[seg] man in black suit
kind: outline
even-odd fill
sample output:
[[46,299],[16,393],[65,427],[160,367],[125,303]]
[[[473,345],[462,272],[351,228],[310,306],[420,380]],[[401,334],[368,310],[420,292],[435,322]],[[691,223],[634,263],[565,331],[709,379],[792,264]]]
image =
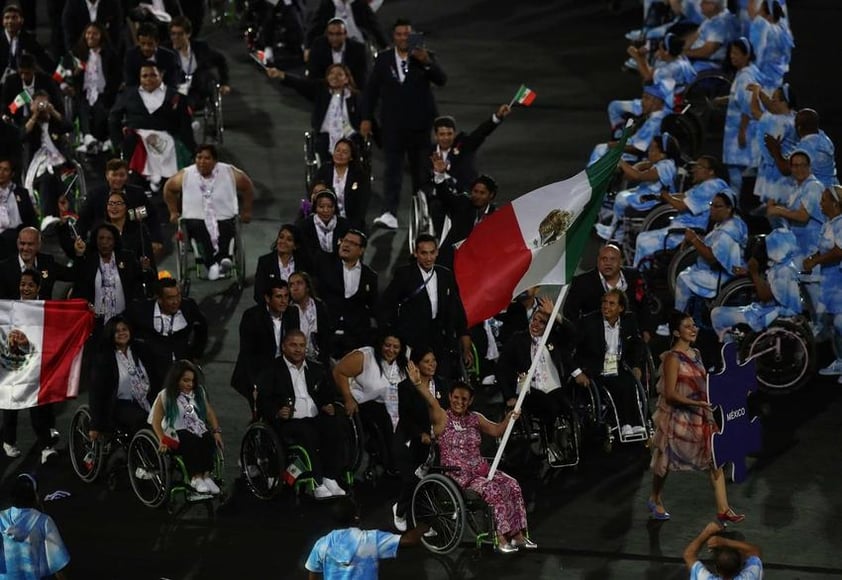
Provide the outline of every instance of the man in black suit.
[[124,60],[124,82],[127,87],[138,87],[142,64],[153,61],[162,75],[163,81],[168,88],[175,88],[178,82],[178,73],[180,69],[177,56],[174,52],[159,45],[158,29],[155,24],[145,23],[138,28],[137,37],[137,45],[127,51]]
[[626,310],[627,300],[625,293],[617,288],[612,288],[603,294],[601,311],[588,314],[580,321],[574,360],[576,368],[571,373],[577,384],[587,388],[593,381],[597,381],[609,391],[614,401],[622,437],[645,434],[645,428],[641,423],[641,416],[636,394],[636,379],[640,380],[644,351],[644,344],[640,336],[635,316]]
[[473,345],[467,327],[466,315],[452,271],[435,263],[438,255],[437,243],[433,235],[421,234],[416,238],[415,263],[396,269],[394,276],[384,293],[379,308],[380,327],[391,326],[411,349],[433,347],[441,375],[450,379],[459,374],[454,365],[458,364],[460,354],[463,361],[470,366],[473,362]]
[[332,354],[337,360],[353,349],[373,343],[373,324],[378,292],[378,274],[372,269],[363,263],[362,259],[367,243],[367,237],[361,231],[351,229],[341,238],[337,257],[326,257],[316,272],[321,298],[325,301],[334,331],[333,337]]
[[211,95],[212,84],[218,80],[220,94],[226,95],[231,92],[228,62],[224,54],[210,47],[207,42],[193,38],[193,26],[190,20],[183,16],[174,17],[169,28],[170,42],[167,46],[178,56],[178,90],[187,96],[189,105],[195,110],[202,109]]
[[417,191],[423,183],[423,161],[429,150],[431,129],[437,114],[437,107],[431,85],[444,86],[448,78],[426,48],[417,45],[410,47],[409,43],[412,26],[408,20],[397,20],[393,28],[394,47],[383,51],[377,55],[372,73],[363,96],[360,132],[366,138],[372,133],[372,122],[379,104],[380,138],[385,155],[384,186],[384,201],[381,215],[373,221],[375,225],[393,229],[398,227],[397,215],[402,184],[403,158],[408,157],[413,191]]
[[647,343],[655,326],[648,303],[646,284],[639,271],[629,267],[622,267],[622,254],[619,246],[609,243],[603,246],[598,253],[597,268],[583,273],[574,278],[563,306],[563,311],[565,318],[574,322],[586,315],[601,309],[601,297],[608,289],[617,288],[623,291],[628,299],[628,312],[635,313],[644,339]]
[[35,36],[32,32],[23,29],[24,20],[21,8],[16,4],[8,3],[3,11],[3,22],[4,34],[0,34],[0,65],[3,71],[2,76],[5,80],[9,73],[18,70],[19,59],[25,54],[33,55],[39,66],[45,71],[50,72],[54,70],[55,64],[45,50],[38,42]]
[[[20,57],[17,73],[9,74],[3,84],[2,97],[3,114],[9,112],[9,106],[19,94],[25,91],[33,98],[35,93],[39,91],[45,91],[49,96],[49,100],[60,114],[64,115],[64,101],[59,86],[49,74],[37,70],[33,55],[25,54]],[[18,127],[22,127],[32,112],[32,104],[28,103],[18,108],[15,112],[11,114],[11,118]]]
[[[38,298],[44,300],[52,299],[53,289],[56,280],[70,282],[74,280],[73,269],[57,263],[52,255],[40,253],[41,243],[41,234],[35,227],[25,227],[17,234],[17,252],[12,256],[0,262],[0,299],[20,299],[19,285],[22,271],[26,269],[31,269],[40,272],[41,277]],[[0,168],[4,163],[0,162]]]
[[322,365],[313,361],[305,361],[306,339],[300,330],[291,330],[285,335],[282,345],[282,356],[277,358],[260,375],[257,382],[258,394],[257,402],[258,414],[267,424],[271,424],[284,440],[291,440],[305,448],[310,456],[313,477],[319,484],[314,491],[315,498],[319,499],[346,494],[337,482],[342,476],[344,448],[340,419],[335,410],[336,393]]
[[268,368],[276,357],[281,356],[281,349],[284,337],[291,330],[299,330],[299,309],[290,306],[290,295],[287,283],[279,279],[271,280],[265,291],[264,304],[257,304],[244,311],[239,326],[240,348],[231,380],[233,388],[246,398],[250,408],[254,405],[253,390],[256,384],[258,374],[264,369]]
[[16,254],[16,246],[20,230],[26,226],[35,227],[39,224],[29,193],[26,189],[17,186],[12,180],[14,173],[14,168],[11,160],[0,157],[0,260]]
[[336,18],[328,22],[324,35],[316,37],[307,53],[306,75],[311,79],[323,79],[330,64],[345,64],[351,72],[356,86],[361,88],[365,87],[368,77],[368,53],[364,44],[348,37],[344,21]]
[[208,339],[208,327],[206,318],[193,299],[182,297],[180,287],[174,278],[164,278],[157,283],[156,298],[132,303],[127,308],[127,317],[131,323],[137,337],[146,341],[149,349],[161,368],[167,368],[175,360],[187,359],[196,362],[202,358]]
[[359,0],[341,0],[339,5],[333,0],[321,0],[317,9],[313,12],[309,23],[305,40],[305,47],[311,47],[317,37],[324,33],[328,24],[333,20],[339,19],[344,22],[351,38],[360,43],[372,42],[379,50],[389,43],[375,14],[367,1]]
[[[76,46],[88,24],[95,22],[103,26],[108,36],[108,40],[115,52],[121,52],[121,37],[124,21],[121,2],[113,0],[66,0],[61,16],[61,20],[65,47],[70,50]],[[92,10],[96,18],[91,19]]]
[[[496,207],[493,202],[498,190],[496,181],[488,175],[478,175],[469,185],[468,196],[459,189],[454,179],[448,179],[437,184],[433,190],[434,198],[440,202],[444,210],[451,220],[449,231],[441,244],[438,263],[452,269],[453,264],[455,245],[467,238],[475,226],[487,216],[495,211]],[[439,158],[434,160],[434,167],[444,170],[444,161]]]

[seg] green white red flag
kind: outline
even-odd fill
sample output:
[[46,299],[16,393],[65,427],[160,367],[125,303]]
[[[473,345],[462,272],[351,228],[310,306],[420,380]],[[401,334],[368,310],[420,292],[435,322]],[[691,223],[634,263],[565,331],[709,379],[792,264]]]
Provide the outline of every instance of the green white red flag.
[[14,100],[9,104],[8,108],[11,113],[15,114],[19,109],[28,104],[31,103],[32,99],[29,93],[25,90],[16,96]]
[[511,104],[518,104],[523,106],[528,107],[532,105],[536,98],[536,93],[524,85],[521,85],[514,97]]

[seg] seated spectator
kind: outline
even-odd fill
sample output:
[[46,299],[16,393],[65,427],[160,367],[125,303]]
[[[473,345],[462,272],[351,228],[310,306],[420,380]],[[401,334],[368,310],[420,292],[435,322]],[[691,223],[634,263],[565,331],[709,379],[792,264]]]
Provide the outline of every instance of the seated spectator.
[[747,170],[755,169],[759,163],[759,143],[756,137],[756,122],[752,116],[751,101],[751,93],[748,87],[759,82],[760,72],[752,61],[754,57],[752,47],[745,37],[741,37],[729,45],[728,52],[730,62],[736,72],[728,97],[723,138],[723,150],[722,159],[728,170],[730,185],[735,192],[741,193],[743,173]]
[[376,324],[376,305],[378,297],[378,274],[363,262],[363,257],[367,243],[367,237],[361,231],[352,229],[347,231],[339,241],[338,255],[325,260],[317,267],[317,281],[330,318],[330,325],[334,329],[331,352],[333,357],[339,358],[355,348],[371,344]]
[[[57,263],[52,255],[41,252],[41,234],[35,227],[24,227],[17,233],[16,250],[13,255],[0,262],[0,299],[8,299],[13,300],[18,298],[21,272],[28,269],[38,271],[40,278],[38,299],[45,300],[52,299],[54,285],[57,280],[68,282],[74,281],[74,274],[73,269]],[[79,241],[75,250],[84,250],[83,242]],[[0,161],[0,172],[4,164]]]
[[[707,230],[710,213],[710,205],[715,194],[730,188],[725,180],[725,170],[718,158],[708,155],[702,155],[693,164],[691,170],[693,186],[685,192],[673,193],[663,191],[658,194],[660,200],[670,205],[678,212],[667,228],[639,232],[635,242],[634,268],[638,268],[643,260],[652,256],[658,251],[675,249],[683,240],[685,228]],[[676,229],[683,229],[680,233],[669,233]]]
[[254,301],[261,304],[266,290],[273,279],[287,281],[293,272],[312,270],[309,256],[302,246],[301,235],[297,227],[292,224],[283,224],[279,230],[273,248],[270,252],[259,257],[255,275]]
[[259,417],[272,426],[283,440],[291,440],[307,450],[312,465],[312,476],[318,484],[314,491],[314,498],[321,499],[346,494],[338,482],[342,476],[342,440],[340,420],[333,403],[336,399],[335,391],[323,366],[315,361],[304,359],[308,344],[304,334],[298,330],[291,330],[286,333],[282,345],[282,356],[275,359],[260,375],[257,382],[257,406]]
[[278,279],[271,279],[266,288],[264,296],[264,303],[252,306],[244,311],[239,326],[239,350],[234,370],[231,379],[231,386],[247,399],[250,409],[255,405],[255,395],[254,391],[258,374],[264,369],[269,367],[274,359],[280,356],[284,338],[289,331],[299,329],[299,310],[295,307],[291,307],[289,289],[286,281]]
[[693,246],[699,254],[696,264],[679,273],[676,283],[675,300],[675,310],[686,312],[689,300],[694,295],[703,298],[713,298],[722,286],[733,278],[735,274],[745,269],[743,252],[748,240],[747,225],[736,212],[737,198],[735,193],[730,190],[725,190],[716,194],[710,206],[710,218],[715,227],[703,238],[691,229],[685,230],[685,242]]
[[5,34],[0,34],[0,63],[3,63],[4,69],[0,78],[1,83],[10,73],[18,70],[20,59],[26,54],[33,55],[41,69],[45,71],[54,71],[55,64],[45,50],[38,42],[34,33],[24,29],[24,16],[20,6],[16,3],[9,2],[3,10],[3,27]]
[[123,2],[106,2],[97,1],[88,3],[88,0],[64,0],[62,12],[61,23],[65,46],[69,48],[74,47],[90,24],[97,24],[107,37],[110,45],[116,52],[120,52],[121,48],[124,19],[123,14]]
[[319,4],[315,11],[311,13],[311,17],[308,23],[305,39],[305,47],[311,47],[315,39],[320,35],[324,33],[328,25],[332,20],[339,19],[345,24],[348,38],[366,45],[371,44],[379,50],[387,46],[389,42],[374,12],[368,2],[349,0],[319,0]]
[[[356,147],[352,140],[343,137],[337,141],[333,149],[331,163],[323,163],[317,172],[314,187],[321,182],[324,188],[332,190],[336,195],[339,216],[347,219],[351,227],[365,231],[365,218],[371,191],[371,181],[361,165]],[[310,199],[312,204],[315,200],[315,192]]]
[[128,306],[126,314],[137,336],[145,342],[159,369],[167,368],[174,360],[189,360],[197,364],[201,361],[208,339],[208,326],[206,318],[194,299],[182,297],[180,286],[175,279],[166,276],[157,283],[155,290],[156,298],[132,303]]
[[299,309],[299,327],[306,339],[306,356],[308,360],[319,361],[327,366],[330,356],[330,350],[333,331],[325,303],[316,296],[312,279],[307,272],[297,271],[290,275],[288,281],[292,303]]
[[109,112],[115,101],[121,82],[120,61],[117,52],[113,49],[101,24],[97,23],[89,23],[85,28],[80,38],[75,42],[72,54],[78,62],[73,71],[71,91],[76,94],[74,101],[79,120],[80,130],[83,136],[82,144],[77,148],[78,152],[95,154],[118,145],[110,143],[108,121]]
[[[34,105],[33,101],[36,91],[43,91],[47,93],[49,100],[60,114],[64,115],[64,104],[62,94],[59,86],[51,75],[37,68],[35,59],[32,54],[25,53],[20,56],[16,73],[8,73],[2,85],[3,115],[10,113],[11,120],[18,127],[22,127],[31,116]],[[13,105],[19,96],[21,97],[17,104]],[[4,35],[0,35],[1,40]]]
[[130,159],[130,169],[149,180],[154,192],[159,188],[161,180],[175,175],[179,168],[179,148],[183,159],[185,147],[190,153],[196,148],[191,123],[191,114],[184,98],[171,86],[163,84],[157,63],[145,62],[140,68],[140,87],[126,87],[110,112],[109,121],[111,139],[115,146],[119,143],[123,158]]
[[163,382],[163,387],[153,403],[149,421],[159,441],[159,452],[176,451],[182,459],[190,480],[189,485],[198,493],[220,494],[220,490],[212,478],[215,453],[223,451],[222,432],[216,414],[208,399],[202,374],[194,364],[185,360],[178,360],[172,364]]
[[350,72],[350,76],[361,86],[365,86],[368,76],[369,60],[370,56],[366,45],[362,42],[348,37],[345,22],[340,18],[333,18],[328,22],[323,35],[316,37],[312,42],[309,49],[305,50],[306,74],[309,78],[320,79],[325,77],[328,67],[332,64],[344,64]]
[[359,135],[360,127],[360,94],[355,81],[347,67],[341,64],[332,64],[327,68],[324,78],[310,78],[298,76],[279,69],[270,67],[266,69],[269,78],[280,79],[282,83],[293,88],[314,103],[311,119],[311,127],[316,139],[315,149],[321,159],[327,159],[340,139],[347,138],[362,139]]
[[302,247],[309,254],[311,262],[317,264],[336,256],[339,242],[349,229],[349,223],[347,219],[337,215],[336,196],[331,190],[327,189],[315,194],[314,205],[314,213],[296,225],[302,235]]
[[144,23],[139,26],[136,36],[137,44],[126,51],[123,63],[123,82],[126,87],[137,87],[141,78],[141,69],[145,63],[154,62],[166,86],[174,88],[178,85],[178,74],[179,68],[178,59],[174,52],[159,45],[161,37],[157,26],[150,23]]
[[146,425],[151,406],[161,387],[161,378],[158,374],[166,367],[159,364],[151,354],[146,344],[136,339],[128,322],[121,314],[109,320],[103,328],[102,345],[95,357],[89,392],[91,418],[88,435],[95,442],[103,432],[113,432],[116,428],[131,435]]
[[14,167],[11,160],[0,158],[0,261],[16,254],[16,244],[19,233],[24,227],[37,227],[38,221],[33,203],[29,193],[26,189],[18,186],[12,179],[14,175]]
[[749,39],[756,52],[756,63],[764,81],[764,88],[775,89],[783,84],[784,75],[789,71],[792,50],[794,46],[794,40],[786,19],[781,3],[777,0],[765,0],[758,3],[758,11],[750,23]]
[[[469,183],[467,192],[457,189],[457,182],[451,178],[436,184],[432,192],[435,200],[440,201],[446,214],[450,219],[450,228],[441,243],[437,263],[449,268],[453,268],[453,261],[456,246],[467,238],[475,226],[497,209],[493,201],[496,197],[498,188],[496,181],[492,177],[483,174],[476,177]],[[433,160],[434,171],[438,173],[446,171],[446,163],[440,156]]]
[[[795,148],[806,152],[810,158],[813,175],[826,187],[830,187],[838,183],[835,161],[835,148],[833,143],[830,139],[819,127],[819,115],[814,109],[802,109],[796,114],[795,123],[795,128],[799,138]],[[784,156],[782,142],[770,136],[763,139],[770,155],[774,158],[780,172],[784,175],[790,175],[790,168],[787,160]]]
[[210,91],[214,83],[219,82],[219,91],[221,95],[228,95],[231,91],[228,62],[224,54],[210,47],[207,42],[192,38],[193,28],[191,21],[183,16],[176,16],[169,26],[170,47],[175,53],[179,64],[177,88],[182,95],[186,96],[190,107],[195,111],[203,109],[211,95]]
[[596,223],[594,227],[598,236],[604,240],[614,240],[621,244],[625,235],[625,229],[621,226],[623,218],[629,209],[643,212],[654,208],[662,191],[671,191],[676,188],[677,174],[676,162],[680,157],[680,149],[677,140],[666,132],[651,140],[646,160],[632,165],[621,159],[618,166],[623,176],[631,182],[637,182],[637,185],[630,189],[618,192],[614,199],[612,219],[609,224]]
[[[724,526],[719,521],[709,523],[696,538],[689,543],[683,554],[685,564],[690,571],[690,580],[724,579],[745,580],[761,580],[763,576],[763,567],[760,557],[761,552],[759,547],[749,543],[725,537],[719,534],[724,530]],[[716,575],[712,574],[699,559],[699,553],[705,545],[713,554],[714,558]]]
[[750,277],[759,300],[743,306],[722,306],[714,308],[711,312],[711,323],[721,342],[729,342],[733,340],[730,330],[740,325],[746,325],[756,332],[763,330],[779,317],[799,315],[803,310],[799,285],[800,264],[795,259],[800,253],[795,235],[787,228],[779,228],[774,230],[763,239],[768,260],[768,265],[764,273],[756,257],[751,257],[747,263],[747,273]]
[[758,83],[746,87],[751,93],[751,114],[756,123],[756,132],[754,139],[758,142],[759,160],[754,193],[763,202],[770,199],[780,202],[786,198],[785,185],[785,177],[779,170],[775,159],[763,144],[767,135],[780,143],[782,155],[787,157],[795,150],[798,137],[795,128],[795,97],[789,83],[773,90],[770,97],[763,91]]
[[[165,183],[164,198],[168,206],[171,224],[183,218],[189,236],[197,241],[200,249],[202,261],[207,268],[209,280],[217,280],[222,275],[226,275],[233,265],[230,243],[235,240],[237,216],[243,224],[251,221],[254,187],[248,175],[232,165],[218,161],[218,152],[214,145],[203,144],[198,147],[194,164],[180,171]],[[242,205],[237,198],[241,193]]]
[[[641,113],[625,146],[623,159],[634,162],[639,161],[647,152],[650,144],[655,136],[661,133],[661,123],[666,113],[664,109],[666,96],[658,85],[646,85],[643,90],[641,101]],[[593,150],[589,159],[589,165],[593,163],[608,152],[609,148],[617,145],[617,140],[606,143],[599,143]]]
[[737,37],[738,23],[734,15],[728,11],[725,0],[700,0],[701,11],[704,17],[696,31],[687,38],[684,53],[690,60],[697,72],[713,69],[721,68],[727,55],[726,47]]

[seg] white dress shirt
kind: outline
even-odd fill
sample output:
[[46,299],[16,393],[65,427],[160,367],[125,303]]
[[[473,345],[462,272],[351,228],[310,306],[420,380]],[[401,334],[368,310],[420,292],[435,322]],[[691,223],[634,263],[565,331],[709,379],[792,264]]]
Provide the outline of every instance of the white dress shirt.
[[300,367],[297,367],[284,357],[284,361],[289,371],[295,396],[294,411],[293,418],[312,418],[318,416],[318,408],[315,402],[310,395],[307,388],[305,371],[307,367],[306,362],[303,362]]
[[149,92],[146,91],[141,88],[138,88],[140,96],[149,114],[155,113],[163,104],[166,94],[166,86],[162,83],[156,90]]
[[358,291],[361,278],[362,266],[361,261],[359,260],[350,268],[344,261],[342,269],[343,273],[344,293],[346,299],[352,297]]
[[432,316],[433,320],[437,317],[438,311],[438,298],[437,275],[434,267],[429,273],[419,266],[419,270],[422,276],[422,280],[426,282],[425,287],[430,301]]
[[155,331],[159,334],[168,336],[180,331],[189,326],[180,308],[176,313],[171,315],[167,314],[162,314],[159,303],[156,300],[153,311],[153,318]]

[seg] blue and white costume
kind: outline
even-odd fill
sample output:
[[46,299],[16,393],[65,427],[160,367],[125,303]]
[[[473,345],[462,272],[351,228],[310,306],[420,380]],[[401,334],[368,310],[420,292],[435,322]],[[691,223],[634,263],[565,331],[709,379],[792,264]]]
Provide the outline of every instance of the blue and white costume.
[[814,253],[817,249],[822,227],[826,219],[821,210],[821,199],[824,186],[812,175],[799,184],[792,178],[788,178],[787,183],[788,197],[782,202],[788,210],[797,211],[803,207],[810,217],[806,223],[798,223],[780,218],[772,219],[773,226],[777,226],[777,221],[784,221],[795,235],[799,250],[795,257],[797,263],[803,262],[805,257]]
[[735,38],[739,28],[739,24],[734,16],[727,10],[723,10],[713,17],[702,21],[698,30],[698,36],[690,48],[695,49],[700,48],[708,42],[716,42],[721,44],[707,59],[695,59],[691,61],[694,69],[698,72],[717,68],[721,68],[726,57],[728,44]]
[[781,174],[774,159],[764,144],[764,139],[767,134],[777,139],[781,139],[781,153],[787,158],[795,148],[798,138],[794,125],[795,113],[791,112],[787,114],[776,115],[764,110],[755,127],[755,135],[754,139],[758,144],[760,156],[754,194],[764,201],[771,199],[778,201],[786,200],[787,191],[786,186],[786,177]]
[[[842,263],[824,265],[821,269],[821,287],[820,300],[824,311],[838,315],[842,314]],[[825,253],[836,247],[842,248],[842,214],[824,223],[819,237],[818,252]],[[837,316],[839,323],[834,319],[834,324],[838,334],[842,335],[842,316]]]
[[773,23],[758,14],[751,22],[749,34],[749,39],[755,51],[756,58],[755,62],[762,75],[762,83],[765,89],[774,90],[782,85],[784,76],[789,70],[791,55],[794,44],[793,38],[788,29],[783,26],[785,19],[781,19],[778,23]]
[[613,215],[610,227],[615,230],[613,240],[622,241],[624,234],[622,228],[616,230],[617,225],[623,217],[629,208],[643,211],[651,209],[659,203],[658,199],[644,201],[643,196],[659,195],[662,190],[672,191],[675,187],[677,173],[675,163],[672,159],[667,158],[659,161],[651,167],[657,171],[658,180],[646,182],[642,182],[635,188],[619,192],[615,197],[613,208]]
[[720,178],[712,178],[696,185],[685,192],[684,202],[688,209],[678,213],[671,223],[669,227],[640,233],[636,239],[634,267],[638,267],[643,259],[662,249],[672,249],[678,246],[683,240],[683,229],[681,234],[668,235],[669,229],[684,228],[691,228],[706,229],[708,225],[710,204],[716,194],[729,188],[728,184]]
[[[653,83],[659,87],[664,95],[664,110],[669,113],[673,111],[675,96],[683,93],[687,85],[692,82],[696,75],[696,71],[686,57],[682,55],[669,62],[658,59],[654,64],[653,77]],[[615,100],[610,102],[608,108],[609,121],[612,128],[621,124],[625,116],[630,114],[637,116],[642,115],[642,100],[637,98],[632,100]]]
[[704,238],[704,242],[712,251],[716,262],[713,266],[700,257],[694,265],[679,273],[676,283],[675,308],[680,311],[685,311],[690,298],[694,294],[703,298],[713,298],[721,286],[732,279],[734,267],[745,267],[743,253],[748,237],[748,230],[746,224],[740,217],[736,215],[716,225]]
[[797,145],[797,149],[805,150],[811,159],[811,166],[813,175],[826,187],[831,187],[832,185],[839,184],[835,163],[835,148],[833,143],[827,135],[821,130],[817,133],[803,136],[799,141]]
[[[661,123],[666,114],[662,109],[651,113],[633,135],[629,137],[627,144],[642,152],[648,151],[649,146],[655,135],[660,134],[661,130]],[[592,164],[608,152],[608,144],[602,143],[595,146],[589,159],[588,165]],[[635,162],[639,160],[634,154],[623,153],[623,159],[631,162]]]
[[794,259],[798,249],[794,234],[786,228],[778,228],[766,236],[765,241],[769,264],[765,276],[774,299],[766,302],[754,302],[746,306],[732,307],[716,307],[711,312],[711,324],[722,342],[732,339],[727,331],[738,324],[746,324],[757,333],[767,327],[780,316],[792,316],[802,313],[802,306],[798,280],[800,267]]
[[70,557],[55,523],[51,517],[33,508],[11,507],[0,512],[0,535],[2,543],[3,556],[0,560],[0,578],[42,578],[54,575],[69,563]]
[[[723,148],[722,161],[728,166],[731,185],[734,190],[739,192],[742,180],[742,172],[745,168],[757,167],[760,155],[756,134],[756,124],[751,115],[751,93],[747,89],[748,85],[758,83],[759,72],[755,64],[749,64],[741,69],[736,75],[732,84],[727,107],[723,138]],[[746,147],[740,147],[738,138],[743,115],[747,116],[750,120],[746,129]]]
[[320,574],[329,579],[355,579],[375,580],[378,576],[378,560],[395,558],[400,541],[399,535],[377,530],[362,530],[356,527],[335,530],[317,540],[308,557],[305,566],[308,571]]

